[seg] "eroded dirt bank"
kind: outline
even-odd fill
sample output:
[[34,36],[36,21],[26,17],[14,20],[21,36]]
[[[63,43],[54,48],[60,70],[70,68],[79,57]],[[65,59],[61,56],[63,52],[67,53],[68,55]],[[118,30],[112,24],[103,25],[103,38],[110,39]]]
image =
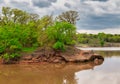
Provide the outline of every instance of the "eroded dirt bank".
[[21,64],[25,64],[40,63],[46,62],[49,63],[64,63],[71,62],[75,63],[80,62],[86,62],[90,61],[99,62],[99,58],[100,59],[104,60],[104,58],[100,55],[94,53],[93,51],[89,50],[85,51],[84,49],[84,51],[76,48],[69,48],[65,51],[57,51],[50,49],[45,49],[47,50],[43,49],[38,49],[32,53],[30,54],[23,54],[23,56],[18,60],[11,60],[6,62],[5,60],[1,60],[0,63],[3,64],[9,64],[13,63],[12,64],[16,63]]

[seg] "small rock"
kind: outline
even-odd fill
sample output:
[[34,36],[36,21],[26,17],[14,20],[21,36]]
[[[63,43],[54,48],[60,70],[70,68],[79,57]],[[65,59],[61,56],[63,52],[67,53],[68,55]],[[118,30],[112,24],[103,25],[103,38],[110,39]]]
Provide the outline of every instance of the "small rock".
[[30,55],[26,56],[23,56],[22,59],[25,60],[32,60],[32,56]]
[[52,62],[55,63],[61,63],[61,60],[57,59],[56,59]]

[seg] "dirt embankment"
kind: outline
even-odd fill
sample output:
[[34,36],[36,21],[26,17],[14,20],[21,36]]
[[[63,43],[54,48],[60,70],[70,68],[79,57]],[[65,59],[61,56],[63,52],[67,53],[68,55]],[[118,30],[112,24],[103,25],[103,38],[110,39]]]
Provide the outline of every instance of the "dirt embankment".
[[90,51],[85,51],[77,49],[78,48],[72,48],[70,47],[65,50],[67,51],[57,51],[50,49],[38,49],[32,53],[30,54],[25,54],[21,57],[19,61],[10,60],[9,62],[4,61],[4,60],[0,62],[3,63],[12,63],[27,64],[25,63],[29,64],[36,63],[41,63],[45,62],[50,63],[61,63],[74,62],[72,63],[81,62],[85,62],[92,61],[99,62],[99,59],[105,60],[104,59],[102,56],[96,54],[92,51],[88,50]]

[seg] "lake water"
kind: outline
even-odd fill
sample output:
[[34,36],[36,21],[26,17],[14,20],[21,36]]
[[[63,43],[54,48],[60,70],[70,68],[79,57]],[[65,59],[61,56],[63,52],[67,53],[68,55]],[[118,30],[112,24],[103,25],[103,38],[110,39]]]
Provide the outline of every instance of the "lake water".
[[102,51],[120,51],[120,47],[93,47],[85,48],[81,48],[77,47],[80,49],[85,50],[89,50]]
[[87,63],[69,64],[48,64],[30,65],[0,65],[0,84],[120,84],[120,50],[114,51],[109,50],[105,51],[97,51],[99,50],[95,51],[95,52],[104,56],[105,60],[99,64],[97,65],[92,62]]

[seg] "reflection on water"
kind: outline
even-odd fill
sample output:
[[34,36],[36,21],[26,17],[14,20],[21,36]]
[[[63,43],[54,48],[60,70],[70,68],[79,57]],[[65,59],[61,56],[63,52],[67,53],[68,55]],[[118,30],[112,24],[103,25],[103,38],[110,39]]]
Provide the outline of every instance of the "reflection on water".
[[76,77],[78,80],[77,79],[78,84],[120,84],[120,66],[119,68],[120,62],[120,57],[112,57],[110,58],[106,58],[104,62],[101,66],[97,67],[94,68],[94,70],[90,70],[78,72],[76,73]]
[[103,64],[100,66],[95,67],[94,70],[90,70],[80,71],[76,73],[76,77],[78,80],[77,79],[77,84],[120,84],[120,66],[119,68],[120,62],[120,51],[96,51],[96,53],[98,53],[102,55],[102,57],[103,55],[105,59]]
[[120,51],[120,47],[93,47],[83,48],[77,47],[78,49],[85,50],[89,50],[102,51]]
[[120,51],[97,51],[95,52],[105,57],[111,57],[116,56],[120,56]]
[[71,64],[51,64],[47,65],[49,64],[37,65],[4,65],[0,66],[0,80],[1,84],[8,84],[6,83],[13,84],[77,84],[77,82],[75,78],[75,72],[77,72],[83,70],[94,69],[94,66],[102,64],[103,60],[99,61],[99,63],[95,64],[97,63],[91,62],[87,63]]
[[97,65],[96,62],[83,63],[75,64],[49,64],[31,65],[0,65],[0,83],[3,84],[120,84],[120,66],[119,68],[120,62],[120,53],[116,51],[117,52],[107,52],[109,51],[102,52],[104,51],[100,52],[97,51],[97,53],[103,53],[101,54],[105,56],[105,58],[104,62],[102,61],[97,62]]

